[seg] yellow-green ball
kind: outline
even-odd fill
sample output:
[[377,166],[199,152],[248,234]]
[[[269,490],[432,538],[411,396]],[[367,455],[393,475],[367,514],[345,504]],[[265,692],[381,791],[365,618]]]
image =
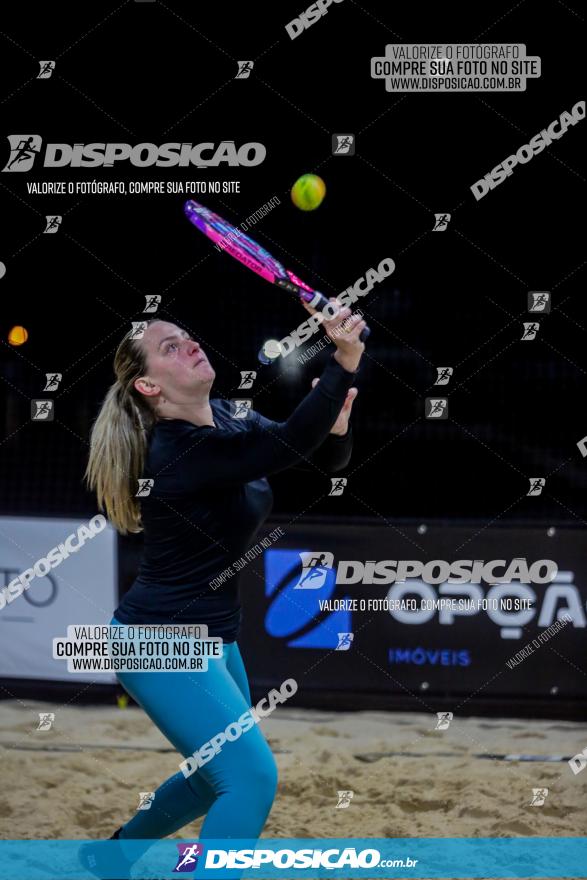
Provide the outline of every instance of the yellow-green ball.
[[308,211],[315,210],[322,202],[326,193],[326,187],[324,182],[319,176],[312,174],[304,174],[294,184],[291,191],[291,197],[295,206],[304,211]]

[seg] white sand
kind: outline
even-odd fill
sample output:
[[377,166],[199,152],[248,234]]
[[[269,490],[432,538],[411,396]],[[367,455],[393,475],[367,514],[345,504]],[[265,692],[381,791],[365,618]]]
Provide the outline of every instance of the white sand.
[[[267,837],[340,837],[583,836],[587,828],[587,770],[575,776],[567,763],[515,763],[474,758],[475,753],[516,753],[573,755],[587,745],[587,725],[563,722],[468,718],[455,718],[447,731],[434,731],[435,717],[421,714],[371,712],[339,713],[283,708],[264,721],[262,727],[276,753],[280,774],[278,795],[262,836]],[[0,755],[3,783],[0,793],[0,838],[104,838],[136,811],[139,791],[151,791],[178,769],[179,755],[139,749],[170,746],[139,708],[58,706],[34,701],[0,701]],[[418,752],[423,757],[387,757],[368,764],[354,758],[355,754],[392,751]],[[532,788],[548,787],[549,794],[543,807],[530,807]],[[37,731],[39,712],[56,712],[53,730]],[[337,810],[337,790],[351,790],[355,793],[349,808]],[[24,751],[13,746],[32,749],[40,746],[81,747],[79,752]],[[198,822],[177,837],[198,835]]]

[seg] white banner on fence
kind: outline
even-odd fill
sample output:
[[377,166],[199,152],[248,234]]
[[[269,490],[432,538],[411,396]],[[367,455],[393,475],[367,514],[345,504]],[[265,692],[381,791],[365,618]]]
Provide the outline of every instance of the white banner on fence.
[[117,549],[116,532],[100,515],[91,520],[23,517],[0,517],[0,678],[8,678],[107,683],[116,681],[113,673],[68,674],[65,664],[52,658],[52,638],[62,635],[68,624],[108,624],[117,603]]

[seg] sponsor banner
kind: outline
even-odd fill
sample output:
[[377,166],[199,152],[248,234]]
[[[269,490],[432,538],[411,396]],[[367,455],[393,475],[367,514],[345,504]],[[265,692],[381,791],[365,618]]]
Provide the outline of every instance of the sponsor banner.
[[[0,517],[0,640],[3,648],[0,654],[0,678],[71,681],[72,677],[60,660],[53,658],[53,639],[62,635],[65,623],[80,620],[101,624],[108,623],[116,606],[118,591],[116,533],[102,516],[88,521],[54,518]],[[81,672],[75,676],[75,682],[88,681],[107,684],[116,682],[113,672]]]
[[303,703],[304,693],[320,691],[406,696],[435,695],[446,697],[476,694],[481,699],[501,697],[575,700],[587,696],[584,655],[587,589],[587,565],[582,548],[585,533],[579,529],[462,526],[339,524],[288,525],[287,536],[242,574],[244,625],[242,642],[252,683],[264,688],[293,675],[299,682],[298,702]]
[[[264,839],[260,841],[244,839],[168,840],[140,840],[143,852],[149,845],[149,852],[133,869],[133,877],[174,876],[257,878],[366,878],[452,878],[456,876],[472,878],[512,878],[512,864],[517,875],[532,878],[581,877],[587,860],[587,837],[545,838],[456,838]],[[0,880],[14,880],[15,876],[26,876],[28,880],[45,880],[49,877],[75,877],[79,880],[93,880],[97,873],[106,880],[114,880],[121,875],[122,864],[117,841],[46,840],[0,841]],[[82,869],[79,862],[91,864],[93,870]]]

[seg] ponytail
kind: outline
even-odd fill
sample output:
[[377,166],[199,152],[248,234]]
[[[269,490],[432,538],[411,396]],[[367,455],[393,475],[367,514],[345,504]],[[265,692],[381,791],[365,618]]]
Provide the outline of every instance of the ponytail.
[[157,419],[145,398],[134,388],[134,380],[147,372],[145,354],[140,344],[130,331],[119,345],[114,360],[114,370],[117,378],[108,391],[91,431],[89,458],[85,474],[85,479],[89,489],[96,492],[99,509],[105,512],[115,528],[122,534],[142,532],[140,504],[136,495],[145,464],[149,431]]

